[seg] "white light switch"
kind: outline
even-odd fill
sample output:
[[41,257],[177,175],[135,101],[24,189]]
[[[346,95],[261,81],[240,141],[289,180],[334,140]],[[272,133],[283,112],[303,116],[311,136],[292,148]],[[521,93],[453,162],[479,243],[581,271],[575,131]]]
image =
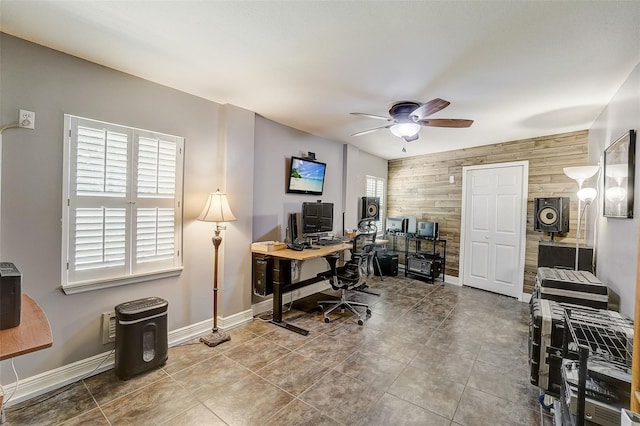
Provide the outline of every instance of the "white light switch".
[[449,178],[449,183],[453,184],[454,183],[455,183],[454,175],[450,175]]

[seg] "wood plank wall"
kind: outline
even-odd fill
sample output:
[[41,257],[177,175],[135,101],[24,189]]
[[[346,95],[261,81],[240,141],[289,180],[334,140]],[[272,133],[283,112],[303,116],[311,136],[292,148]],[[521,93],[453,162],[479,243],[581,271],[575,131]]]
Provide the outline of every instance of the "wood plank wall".
[[[529,166],[524,291],[529,294],[533,291],[537,265],[538,241],[551,239],[549,234],[533,231],[534,197],[570,197],[570,231],[564,236],[556,235],[554,240],[575,244],[577,221],[577,184],[563,173],[563,167],[588,164],[588,130],[482,146],[466,149],[424,155],[389,161],[387,197],[387,217],[416,216],[418,220],[428,220],[439,222],[441,238],[447,239],[446,275],[459,276],[459,266],[462,188],[462,167],[468,166],[528,160]],[[454,176],[454,183],[449,183],[450,176]],[[429,143],[418,141],[414,143]]]

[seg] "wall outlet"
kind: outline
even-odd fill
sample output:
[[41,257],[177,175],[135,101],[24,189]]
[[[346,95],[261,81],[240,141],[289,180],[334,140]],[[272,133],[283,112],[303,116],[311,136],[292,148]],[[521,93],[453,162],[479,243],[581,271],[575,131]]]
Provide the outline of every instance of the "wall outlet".
[[115,310],[110,312],[103,312],[102,317],[102,343],[105,344],[111,343],[115,341],[116,329],[116,319]]
[[19,114],[18,123],[21,128],[35,129],[35,112],[24,110],[20,109],[22,110],[19,110]]

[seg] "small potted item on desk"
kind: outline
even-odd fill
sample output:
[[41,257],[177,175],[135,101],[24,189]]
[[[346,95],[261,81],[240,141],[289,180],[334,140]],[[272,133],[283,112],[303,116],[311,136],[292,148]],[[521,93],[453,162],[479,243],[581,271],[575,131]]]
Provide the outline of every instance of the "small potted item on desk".
[[349,229],[346,229],[344,233],[344,237],[348,239],[353,239],[357,235],[357,231]]

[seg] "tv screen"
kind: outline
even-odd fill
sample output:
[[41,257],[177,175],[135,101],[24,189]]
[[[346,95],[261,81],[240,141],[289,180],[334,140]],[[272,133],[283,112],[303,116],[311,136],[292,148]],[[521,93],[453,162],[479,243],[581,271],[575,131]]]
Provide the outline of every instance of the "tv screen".
[[323,191],[326,164],[321,162],[293,156],[291,159],[288,177],[287,178],[287,193],[294,193],[314,195],[322,195]]

